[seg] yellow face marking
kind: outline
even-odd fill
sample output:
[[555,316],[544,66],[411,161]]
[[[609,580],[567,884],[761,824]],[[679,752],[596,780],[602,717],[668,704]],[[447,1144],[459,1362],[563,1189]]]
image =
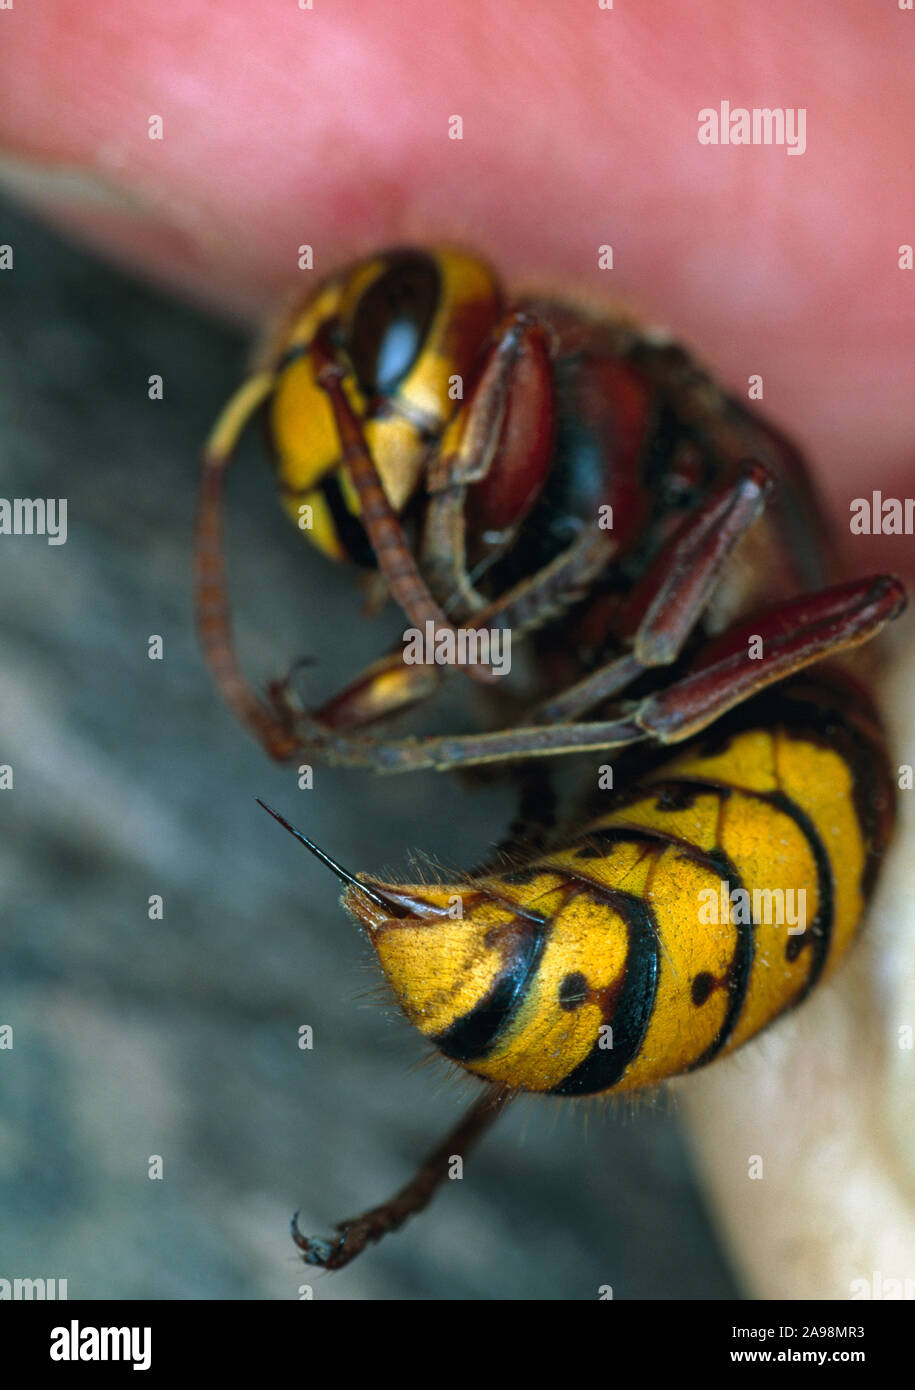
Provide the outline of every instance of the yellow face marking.
[[[437,421],[441,428],[452,415],[460,401],[449,396],[449,387],[452,377],[462,377],[465,398],[468,384],[466,378],[478,360],[481,349],[500,312],[500,295],[492,274],[483,264],[458,252],[443,250],[436,257],[442,284],[438,310],[431,325],[424,350],[398,391],[398,397],[423,416]],[[475,329],[470,332],[464,320],[472,311]]]
[[[390,407],[367,419],[368,404],[351,374],[343,384],[349,403],[362,423],[366,443],[391,506],[400,513],[419,486],[431,441],[458,410],[462,393],[451,388],[455,377],[465,385],[500,310],[500,294],[492,274],[478,260],[444,249],[434,256],[441,284],[438,306],[415,362],[390,399]],[[356,518],[360,515],[360,502],[342,462],[339,440],[329,399],[318,383],[307,352],[286,364],[277,380],[270,407],[272,433],[278,457],[278,476],[281,488],[297,497],[318,487],[326,474],[336,475],[347,507]],[[345,335],[366,292],[390,265],[384,257],[375,257],[328,284],[290,324],[274,352],[274,366],[293,348],[308,346],[321,324],[331,318],[339,318]],[[326,518],[305,535],[330,557],[341,558],[345,552],[341,542],[329,532]],[[425,420],[428,436],[422,434],[410,416]]]
[[[341,561],[346,558],[330,508],[320,490],[312,489],[293,496],[281,495],[280,499],[284,508],[296,525],[316,547],[333,560]],[[310,520],[310,526],[302,526],[303,520]],[[311,510],[303,513],[302,507],[306,507]]]
[[[271,405],[271,426],[279,457],[278,473],[281,485],[289,491],[300,492],[316,486],[325,474],[338,468],[340,460],[340,441],[328,395],[317,383],[311,358],[303,355],[289,363],[279,377]],[[348,378],[344,386],[351,404],[358,415],[364,412],[364,402]]]
[[321,324],[341,314],[343,278],[339,276],[326,283],[322,289],[303,306],[274,345],[274,366],[289,350],[309,345]]
[[[364,425],[365,438],[386,494],[391,505],[398,513],[402,510],[416,489],[429,447],[409,421],[395,414],[384,418],[367,420]],[[357,516],[361,513],[358,498],[344,469],[344,489],[348,504]]]

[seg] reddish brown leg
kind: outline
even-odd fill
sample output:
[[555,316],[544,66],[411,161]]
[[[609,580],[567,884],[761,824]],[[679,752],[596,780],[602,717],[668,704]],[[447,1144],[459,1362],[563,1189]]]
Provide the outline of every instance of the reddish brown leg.
[[[291,731],[291,720],[302,717],[292,694],[289,678],[271,683],[265,703],[245,678],[235,654],[227,595],[222,528],[224,477],[243,429],[276,384],[274,373],[265,370],[247,381],[222,413],[205,450],[197,535],[196,564],[196,613],[203,652],[224,699],[272,757],[281,760],[309,751]],[[504,327],[462,420],[459,443],[449,463],[432,461],[442,488],[463,498],[468,483],[486,475],[496,444],[508,449],[511,457],[524,453],[528,443],[515,427],[504,440],[508,394],[514,392],[526,409],[542,397],[549,364],[542,330],[523,315],[514,315]],[[515,637],[532,630],[578,600],[613,555],[613,543],[605,533],[593,527],[546,568],[483,609],[476,622],[511,627]],[[424,700],[438,684],[442,668],[403,666],[400,650],[374,664],[309,717],[334,729],[353,728],[388,717]],[[404,583],[416,579],[419,594],[428,594],[397,520],[387,503],[358,424],[338,383],[343,371],[321,337],[311,347],[317,361],[323,361],[323,384],[331,399],[352,477],[370,489],[372,504],[382,519],[373,539],[378,542],[382,532],[393,539],[396,563],[405,566]],[[414,623],[445,616],[440,609],[424,607],[407,609]],[[494,675],[487,667],[467,668],[485,682]],[[403,603],[405,594],[391,581],[390,563],[385,578]],[[462,484],[446,482],[452,465]]]
[[[772,482],[763,466],[748,460],[737,480],[716,492],[694,517],[689,517],[631,600],[629,612],[642,615],[636,628],[632,650],[537,709],[539,723],[566,723],[619,691],[650,666],[673,663],[709,601],[725,563],[737,543],[759,515]],[[480,626],[497,620],[518,637],[579,598],[613,554],[605,533],[595,527],[588,530],[557,560],[477,615]],[[395,705],[387,698],[397,694],[399,669],[405,671],[397,652],[383,659],[311,717],[336,730],[353,729],[415,701],[410,691],[420,685],[404,686],[404,697]]]
[[308,1238],[299,1231],[296,1214],[292,1221],[292,1237],[301,1252],[305,1263],[335,1270],[346,1266],[369,1245],[401,1227],[409,1217],[424,1209],[447,1174],[454,1156],[465,1156],[511,1099],[511,1092],[497,1087],[489,1087],[464,1118],[426,1158],[410,1182],[386,1202],[352,1219],[337,1224],[338,1236],[334,1238]]
[[[729,709],[772,684],[824,658],[866,643],[889,621],[899,616],[906,606],[905,588],[894,576],[880,575],[836,586],[788,602],[744,619],[716,640],[699,669],[668,688],[645,699],[638,708],[637,719],[641,727],[664,743],[679,742],[702,730]],[[747,652],[751,637],[762,639],[763,656],[752,660]]]
[[[291,691],[290,678],[271,684],[270,695],[288,720],[311,721],[310,726],[302,725],[302,751],[308,753],[313,724],[340,731],[356,728],[399,713],[433,693],[449,669],[441,666],[404,666],[401,646],[372,664],[317,709],[304,714]],[[477,626],[497,626],[510,629],[516,641],[560,614],[566,608],[581,600],[599,573],[606,568],[616,550],[609,534],[595,526],[586,530],[549,565],[500,596],[476,616]]]
[[478,617],[477,622],[481,626],[496,622],[499,627],[510,629],[515,639],[525,636],[538,629],[584,598],[594,582],[614,557],[617,547],[609,533],[595,525],[586,528],[569,547],[548,564],[527,579],[522,581],[487,607]]
[[333,765],[370,768],[377,772],[440,771],[556,754],[599,750],[631,744],[648,736],[632,718],[575,724],[515,727],[487,734],[415,738],[385,741],[338,734],[302,718],[296,723],[306,752]]
[[[443,668],[432,665],[405,665],[402,660],[403,648],[398,648],[389,656],[383,657],[368,667],[344,688],[338,691],[313,712],[312,717],[326,727],[338,729],[350,729],[365,726],[394,716],[431,697],[438,690]],[[284,684],[278,684],[271,688],[271,693],[278,702],[286,699]]]
[[214,429],[204,451],[195,548],[195,614],[202,649],[217,687],[240,721],[248,727],[272,757],[282,761],[292,755],[298,744],[285,723],[261,700],[245,678],[235,654],[227,594],[223,538],[223,503],[225,475],[244,427],[272,390],[276,379],[272,372],[261,372],[246,381],[227,406]]
[[421,551],[423,572],[431,589],[450,614],[466,617],[487,607],[487,600],[475,590],[466,567],[465,512],[468,486],[488,478],[497,460],[496,486],[507,491],[498,510],[511,512],[511,521],[503,528],[484,563],[489,564],[510,545],[526,509],[548,472],[553,410],[553,391],[547,332],[526,313],[515,311],[499,326],[469,397],[449,425],[427,470],[426,484],[429,500],[425,515]]
[[652,667],[672,664],[679,656],[689,636],[710,601],[724,565],[738,543],[759,517],[773,482],[763,465],[747,460],[737,479],[716,491],[696,514],[687,519],[638,587],[626,608],[638,623],[633,636],[632,650],[590,674],[587,678],[543,704],[536,713],[539,720],[550,723],[571,720],[622,690],[636,677]]
[[[879,575],[808,595],[746,619],[716,642],[712,658],[695,672],[640,702],[623,719],[517,728],[476,736],[410,739],[387,743],[349,738],[306,725],[303,731],[328,760],[344,765],[369,766],[378,771],[439,770],[564,753],[594,751],[628,745],[650,736],[665,744],[679,742],[706,727],[727,710],[808,665],[868,641],[905,607],[905,590],[893,576]],[[746,643],[753,634],[763,639],[763,659],[751,659]]]
[[[326,324],[310,345],[316,379],[329,398],[341,444],[341,459],[359,496],[362,521],[392,596],[402,609],[412,625],[424,630],[427,622],[431,623],[435,634],[454,631],[444,612],[435,600],[421,574],[399,520],[386,496],[359,423],[342,388],[342,383],[350,370],[337,360],[328,341],[331,324]],[[464,667],[468,674],[486,683],[499,679],[491,667],[479,664]]]

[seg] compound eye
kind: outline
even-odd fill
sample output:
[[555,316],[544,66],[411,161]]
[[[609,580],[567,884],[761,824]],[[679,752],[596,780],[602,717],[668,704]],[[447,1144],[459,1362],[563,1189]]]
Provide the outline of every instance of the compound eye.
[[409,372],[421,352],[437,307],[439,295],[439,277],[434,263],[427,257],[410,255],[397,259],[368,289],[359,302],[354,314],[349,337],[348,350],[360,387],[368,394],[391,395]]

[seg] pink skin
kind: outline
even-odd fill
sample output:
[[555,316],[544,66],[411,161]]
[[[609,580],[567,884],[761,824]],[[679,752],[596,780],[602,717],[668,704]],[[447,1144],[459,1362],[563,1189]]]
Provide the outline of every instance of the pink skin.
[[[511,279],[622,300],[687,339],[741,395],[752,372],[764,376],[764,408],[810,453],[855,574],[883,568],[915,574],[912,538],[849,537],[848,501],[877,487],[897,497],[915,492],[910,401],[915,398],[908,305],[913,275],[897,268],[898,246],[915,238],[911,195],[910,16],[892,4],[868,7],[851,0],[686,6],[675,0],[605,10],[504,0],[497,6],[377,0],[301,11],[291,1],[187,0],[179,6],[46,0],[0,13],[1,178],[60,225],[142,272],[228,312],[256,319],[282,296],[353,256],[392,242],[458,241],[480,251]],[[806,1134],[796,1105],[797,1053],[772,1061],[754,1069],[772,1102],[761,1114],[750,1085],[705,1081],[700,1139],[718,1123],[724,1136],[708,1167],[753,1288],[779,1291],[772,1262],[802,1263],[765,1245],[775,1194],[789,1226],[825,1248],[815,1270],[785,1287],[802,1298],[834,1284],[843,1253],[807,1226],[802,1144],[790,1153],[794,1183],[750,1183],[760,1214],[749,1241],[741,1236],[746,1164],[734,1180],[734,1154],[765,1152],[777,1167],[784,1133]],[[807,153],[790,157],[784,148],[704,147],[697,142],[698,112],[725,99],[735,105],[807,108]],[[857,1259],[876,1259],[888,1214],[867,1203],[861,1219],[874,1238]],[[315,248],[316,276],[297,270],[297,247],[306,241]],[[880,1060],[870,1062],[869,1094],[888,1094]],[[613,244],[615,270],[597,270],[597,247]],[[164,140],[147,138],[149,116],[163,116]],[[448,139],[449,117],[463,117],[464,140]],[[804,1047],[806,1010],[795,1024]]]

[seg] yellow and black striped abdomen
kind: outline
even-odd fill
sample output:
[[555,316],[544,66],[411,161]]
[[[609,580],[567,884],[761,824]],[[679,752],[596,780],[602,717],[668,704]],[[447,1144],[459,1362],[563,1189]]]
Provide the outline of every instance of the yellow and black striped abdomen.
[[628,792],[567,842],[514,871],[450,885],[383,888],[403,901],[406,915],[394,918],[366,907],[352,889],[344,900],[369,928],[380,962],[410,1020],[446,1055],[481,1077],[516,1088],[574,1095],[651,1086],[734,1050],[799,1000],[843,957],[859,922],[890,827],[893,800],[879,726],[858,688],[835,675],[793,684],[738,711],[702,739],[639,778]]

